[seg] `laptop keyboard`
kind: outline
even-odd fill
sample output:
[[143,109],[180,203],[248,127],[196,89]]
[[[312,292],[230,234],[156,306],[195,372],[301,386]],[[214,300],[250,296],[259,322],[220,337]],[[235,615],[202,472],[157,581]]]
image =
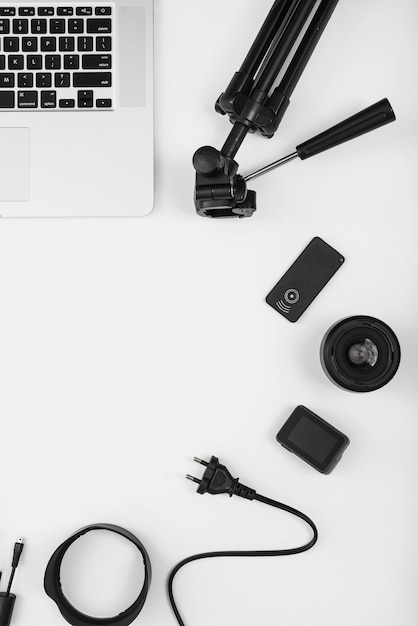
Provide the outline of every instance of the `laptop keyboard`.
[[91,4],[83,3],[4,3],[0,3],[0,110],[12,110],[16,111],[31,110],[43,111],[52,110],[108,110],[113,108],[115,99],[115,5],[110,3]]

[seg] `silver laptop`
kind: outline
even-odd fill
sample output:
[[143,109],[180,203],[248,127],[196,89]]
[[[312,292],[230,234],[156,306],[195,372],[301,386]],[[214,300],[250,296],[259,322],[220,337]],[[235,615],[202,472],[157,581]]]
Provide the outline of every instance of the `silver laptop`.
[[0,215],[7,217],[74,216],[138,216],[150,213],[153,203],[153,0],[116,0],[112,2],[31,2],[27,0],[16,2],[9,1],[0,3]]

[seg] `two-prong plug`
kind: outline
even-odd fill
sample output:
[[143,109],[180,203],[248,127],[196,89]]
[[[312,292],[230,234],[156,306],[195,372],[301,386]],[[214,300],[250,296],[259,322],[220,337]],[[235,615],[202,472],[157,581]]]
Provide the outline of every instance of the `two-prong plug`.
[[168,591],[170,602],[179,626],[185,626],[176,604],[173,592],[173,580],[178,571],[187,564],[197,560],[213,557],[264,556],[281,556],[301,553],[310,549],[317,541],[318,533],[314,522],[303,513],[287,505],[262,495],[240,483],[238,478],[234,478],[227,468],[219,462],[218,457],[212,456],[209,462],[197,458],[193,460],[206,467],[200,480],[191,475],[187,475],[188,479],[198,484],[197,492],[201,494],[208,493],[213,495],[222,494],[237,495],[287,512],[305,521],[311,529],[313,534],[308,542],[298,547],[287,549],[264,550],[226,551],[206,552],[189,556],[178,563],[171,571],[168,582]]
[[256,491],[240,483],[238,478],[234,478],[226,467],[219,463],[218,457],[212,456],[209,462],[200,459],[195,456],[194,461],[206,467],[203,475],[200,480],[188,474],[186,478],[198,484],[197,493],[203,494],[207,493],[214,495],[227,493],[231,498],[234,494],[252,501],[256,495]]

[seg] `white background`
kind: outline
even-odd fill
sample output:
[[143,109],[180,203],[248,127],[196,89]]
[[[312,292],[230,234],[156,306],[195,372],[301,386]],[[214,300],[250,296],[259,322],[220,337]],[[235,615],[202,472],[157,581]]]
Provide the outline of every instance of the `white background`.
[[[297,144],[385,96],[392,102],[397,122],[305,162],[297,161],[254,182],[259,207],[252,219],[221,221],[200,219],[194,213],[192,154],[202,144],[222,145],[230,129],[228,120],[214,113],[213,104],[239,66],[273,2],[269,0],[155,0],[156,201],[153,213],[142,219],[1,220],[0,227],[0,391],[2,484],[0,528],[0,563],[7,577],[13,542],[22,533],[27,541],[13,589],[19,595],[12,624],[54,626],[63,621],[43,590],[43,573],[52,551],[75,530],[87,524],[106,521],[131,529],[147,546],[153,565],[153,583],[139,623],[148,626],[174,625],[164,586],[170,569],[184,556],[206,550],[288,548],[308,541],[309,533],[303,523],[284,513],[245,500],[195,495],[195,485],[184,480],[185,473],[201,474],[191,458],[218,455],[243,482],[310,515],[319,526],[320,540],[311,552],[289,558],[203,561],[180,572],[174,589],[187,626],[274,624],[413,626],[418,622],[417,581],[417,312],[417,80],[416,76],[418,7],[415,0],[341,0],[297,88],[277,136],[269,141],[251,135],[236,156],[243,174],[293,151]],[[332,385],[321,371],[318,353],[323,334],[337,319],[356,314],[378,316],[395,330],[402,347],[402,364],[392,383],[372,394],[351,394]],[[264,303],[265,296],[313,236],[319,235],[346,256],[346,263],[296,325],[290,324]],[[352,442],[333,474],[324,477],[274,442],[279,428],[297,404],[305,404],[347,434]],[[114,541],[98,566],[109,588],[101,607],[108,615],[135,588],[130,577],[123,591],[118,585],[127,575],[119,572]],[[81,578],[89,567],[80,555],[69,584],[85,608],[92,610],[97,585]],[[131,553],[125,566],[134,568]]]

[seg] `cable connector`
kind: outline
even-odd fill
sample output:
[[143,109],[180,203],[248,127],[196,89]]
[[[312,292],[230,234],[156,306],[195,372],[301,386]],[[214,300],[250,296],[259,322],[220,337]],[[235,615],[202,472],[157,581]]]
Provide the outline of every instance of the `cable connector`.
[[200,480],[188,474],[186,478],[198,484],[197,493],[202,494],[208,493],[214,495],[227,493],[231,498],[234,494],[252,501],[256,494],[255,490],[240,483],[238,478],[234,478],[228,469],[224,465],[220,464],[218,457],[212,456],[209,462],[200,459],[195,456],[194,461],[206,467],[203,475]]
[[17,568],[23,549],[24,545],[23,538],[20,537],[15,543],[14,548],[12,562],[12,568]]

